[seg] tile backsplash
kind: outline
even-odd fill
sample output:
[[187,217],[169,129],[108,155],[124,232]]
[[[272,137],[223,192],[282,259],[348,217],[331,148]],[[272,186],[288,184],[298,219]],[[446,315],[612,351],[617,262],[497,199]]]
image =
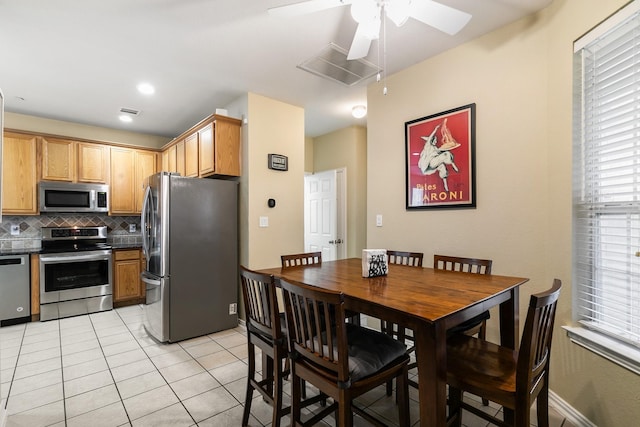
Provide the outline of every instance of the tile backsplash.
[[[141,244],[140,223],[140,216],[111,216],[95,214],[58,214],[54,215],[22,216],[3,215],[0,225],[0,250],[23,249],[36,249],[41,247],[41,227],[88,226],[99,226],[106,225],[108,229],[108,242],[114,245]],[[19,235],[11,235],[11,227],[17,225],[19,229]],[[135,224],[136,232],[128,232],[131,224]]]

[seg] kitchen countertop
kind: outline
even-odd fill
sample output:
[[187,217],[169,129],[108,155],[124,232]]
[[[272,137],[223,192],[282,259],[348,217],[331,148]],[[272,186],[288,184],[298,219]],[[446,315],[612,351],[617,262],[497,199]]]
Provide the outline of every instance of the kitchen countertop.
[[40,253],[41,249],[42,248],[15,248],[13,249],[0,249],[0,256],[4,256],[19,255],[27,254]]

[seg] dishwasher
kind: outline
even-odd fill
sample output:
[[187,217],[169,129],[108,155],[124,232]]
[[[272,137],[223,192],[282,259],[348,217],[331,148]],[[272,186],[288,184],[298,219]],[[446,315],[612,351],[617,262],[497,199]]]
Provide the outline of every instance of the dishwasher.
[[0,326],[6,326],[30,321],[30,281],[29,254],[21,255],[6,255],[0,256]]

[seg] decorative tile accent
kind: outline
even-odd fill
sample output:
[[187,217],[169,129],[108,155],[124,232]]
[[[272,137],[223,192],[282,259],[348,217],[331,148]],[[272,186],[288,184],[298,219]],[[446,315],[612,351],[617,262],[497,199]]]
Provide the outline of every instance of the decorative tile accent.
[[[58,214],[56,215],[24,216],[4,215],[0,224],[0,250],[5,250],[37,249],[41,248],[41,227],[89,226],[101,226],[106,225],[108,229],[108,242],[113,245],[141,245],[142,239],[140,232],[129,233],[129,224],[136,224],[136,230],[140,230],[140,218],[136,216],[112,216],[93,214]],[[10,234],[11,226],[18,224],[21,232],[17,237]]]

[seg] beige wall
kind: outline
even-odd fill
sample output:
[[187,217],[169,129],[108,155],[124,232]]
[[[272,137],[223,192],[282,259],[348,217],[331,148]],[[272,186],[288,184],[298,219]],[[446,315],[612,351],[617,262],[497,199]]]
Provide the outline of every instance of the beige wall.
[[366,128],[358,126],[351,126],[313,139],[313,172],[319,172],[346,167],[347,175],[347,257],[360,257],[366,245],[366,192],[367,168],[366,161],[367,145],[366,141],[367,135]]
[[104,142],[110,142],[155,148],[159,148],[171,140],[169,138],[157,136],[105,128],[43,118],[15,113],[5,112],[5,128],[19,130],[85,139]]
[[[521,290],[521,315],[523,319],[530,294],[549,287],[554,276],[562,279],[564,285],[557,316],[551,367],[551,388],[561,398],[600,427],[636,425],[640,416],[640,377],[570,342],[560,325],[571,324],[571,210],[572,42],[624,4],[627,0],[556,0],[545,10],[387,78],[388,95],[384,97],[376,84],[368,88],[368,170],[381,172],[367,174],[367,242],[370,247],[394,247],[424,252],[429,266],[435,252],[494,259],[494,273],[525,276],[531,279]],[[476,103],[477,208],[469,210],[405,211],[404,122],[470,103]],[[384,227],[375,227],[375,214],[384,214]],[[491,327],[495,335],[497,316],[493,313]]]
[[[303,207],[305,138],[304,133],[304,109],[249,92],[247,102],[247,123],[243,130],[246,134],[243,147],[243,174],[241,184],[242,199],[241,204],[241,262],[249,268],[256,269],[276,266],[280,264],[280,254],[300,252],[303,248]],[[269,153],[287,155],[289,170],[285,172],[271,170],[266,166]],[[259,227],[259,216],[268,216],[270,227],[264,228]],[[266,203],[270,197],[276,200],[276,208],[269,208]]]
[[314,173],[314,139],[310,137],[305,137],[305,152],[304,156],[305,160],[305,165],[304,169],[305,173]]

